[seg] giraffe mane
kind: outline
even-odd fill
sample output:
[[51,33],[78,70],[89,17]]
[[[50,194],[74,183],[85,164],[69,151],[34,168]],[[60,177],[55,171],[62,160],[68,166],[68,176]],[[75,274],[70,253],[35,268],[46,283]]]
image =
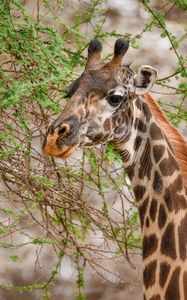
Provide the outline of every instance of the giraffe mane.
[[177,161],[182,174],[184,183],[187,188],[187,144],[181,135],[177,130],[170,122],[165,115],[162,110],[156,102],[149,94],[145,94],[145,98],[148,104],[151,111],[159,125],[163,130],[166,136],[171,144]]

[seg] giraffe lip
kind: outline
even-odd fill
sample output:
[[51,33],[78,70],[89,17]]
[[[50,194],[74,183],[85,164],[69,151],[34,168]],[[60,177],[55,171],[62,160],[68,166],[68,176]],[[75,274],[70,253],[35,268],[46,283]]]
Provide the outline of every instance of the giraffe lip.
[[78,146],[78,144],[76,145],[74,145],[70,147],[66,148],[66,150],[65,150],[60,154],[56,157],[64,159],[68,157],[69,157]]

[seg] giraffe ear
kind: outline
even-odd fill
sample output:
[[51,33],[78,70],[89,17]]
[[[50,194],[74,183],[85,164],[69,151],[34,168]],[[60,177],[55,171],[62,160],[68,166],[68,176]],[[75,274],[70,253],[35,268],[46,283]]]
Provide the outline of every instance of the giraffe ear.
[[152,66],[148,66],[144,65],[146,66],[141,66],[138,71],[137,75],[135,77],[135,93],[138,95],[142,95],[146,93],[151,89],[153,85],[156,80],[157,76],[157,70],[151,67]]

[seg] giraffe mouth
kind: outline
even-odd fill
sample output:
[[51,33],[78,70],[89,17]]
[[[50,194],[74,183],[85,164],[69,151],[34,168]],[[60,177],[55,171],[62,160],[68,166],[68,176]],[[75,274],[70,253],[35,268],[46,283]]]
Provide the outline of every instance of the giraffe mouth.
[[64,150],[62,150],[64,151],[60,153],[57,157],[60,158],[64,159],[70,156],[78,146],[79,145],[76,145],[69,147]]
[[56,145],[54,146],[52,142],[52,144],[48,143],[47,145],[44,145],[43,150],[44,153],[49,156],[54,157],[65,159],[65,158],[69,157],[78,146],[78,144],[77,144],[70,146],[63,146],[62,149],[59,149]]

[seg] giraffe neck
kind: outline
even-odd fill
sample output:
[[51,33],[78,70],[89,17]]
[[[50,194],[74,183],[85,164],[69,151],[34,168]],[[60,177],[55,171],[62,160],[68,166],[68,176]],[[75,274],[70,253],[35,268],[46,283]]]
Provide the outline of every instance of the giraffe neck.
[[143,273],[144,293],[144,299],[149,300],[169,300],[173,299],[178,300],[187,300],[187,198],[184,187],[182,177],[171,147],[163,131],[157,124],[146,103],[137,99],[135,103],[134,112],[135,116],[133,126],[134,128],[124,141],[116,141],[115,145],[121,156],[126,170],[131,181],[139,212],[141,227],[144,269]]

